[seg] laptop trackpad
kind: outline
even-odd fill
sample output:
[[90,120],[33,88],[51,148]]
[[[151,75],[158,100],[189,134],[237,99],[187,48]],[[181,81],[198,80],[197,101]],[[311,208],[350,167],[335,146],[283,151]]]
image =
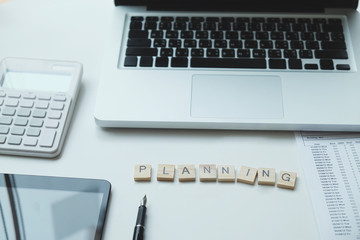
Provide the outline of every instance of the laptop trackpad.
[[283,118],[283,105],[281,80],[280,76],[256,75],[193,75],[192,84],[191,115],[193,117],[226,118]]

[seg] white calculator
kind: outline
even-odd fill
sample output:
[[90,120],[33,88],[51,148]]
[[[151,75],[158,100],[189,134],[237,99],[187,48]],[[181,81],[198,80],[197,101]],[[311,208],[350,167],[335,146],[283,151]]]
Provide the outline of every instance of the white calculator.
[[6,58],[1,61],[0,70],[0,154],[20,155],[24,156],[45,157],[49,158],[56,157],[61,151],[74,108],[82,76],[82,64],[75,62],[14,58]]

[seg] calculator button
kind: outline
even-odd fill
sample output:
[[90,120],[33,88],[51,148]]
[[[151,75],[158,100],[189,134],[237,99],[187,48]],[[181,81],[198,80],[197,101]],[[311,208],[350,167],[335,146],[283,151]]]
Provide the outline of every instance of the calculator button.
[[36,118],[44,118],[46,115],[46,111],[42,110],[34,110],[32,116]]
[[42,94],[44,95],[39,95],[38,98],[40,100],[50,100],[51,98],[51,96],[49,95]]
[[64,96],[57,95],[53,97],[53,100],[56,101],[60,101],[65,102],[66,101],[66,97]]
[[16,111],[15,108],[9,108],[5,107],[2,112],[2,115],[10,116],[14,116]]
[[58,111],[52,111],[48,112],[48,118],[51,119],[60,119],[62,115],[62,112]]
[[55,139],[56,134],[56,130],[44,129],[39,139],[39,146],[44,147],[52,147]]
[[49,103],[45,101],[38,101],[40,102],[36,102],[35,107],[35,108],[40,109],[47,109],[49,105]]
[[50,107],[52,110],[63,110],[64,108],[64,103],[58,102],[53,102]]
[[36,146],[38,141],[36,138],[32,138],[30,137],[28,138],[24,138],[23,143],[23,145],[28,146]]
[[11,125],[12,121],[12,118],[10,117],[4,116],[0,116],[0,124],[5,125]]
[[12,128],[10,133],[13,135],[17,135],[21,136],[24,135],[25,131],[25,129],[20,127],[14,127]]
[[41,131],[39,130],[41,129],[33,128],[29,128],[30,129],[27,129],[26,134],[27,136],[31,136],[38,137],[39,136]]
[[17,93],[9,93],[8,96],[10,98],[20,98],[21,96],[21,94]]
[[42,127],[43,125],[43,120],[39,119],[31,119],[30,122],[30,126],[33,127]]
[[26,109],[20,108],[19,110],[18,108],[17,115],[18,116],[25,117],[29,117],[31,113],[31,110],[30,109]]
[[17,107],[19,103],[19,100],[15,99],[6,99],[5,102],[5,106],[13,107]]
[[4,144],[6,140],[6,137],[5,136],[1,136],[0,134],[0,144]]
[[0,126],[0,134],[8,134],[10,128],[5,126]]
[[20,137],[14,136],[10,136],[8,139],[8,144],[13,145],[20,145],[22,140],[22,138]]
[[30,100],[22,100],[20,103],[20,107],[28,108],[32,108],[34,106],[34,102]]
[[14,121],[14,125],[19,126],[26,126],[28,122],[28,119],[26,118],[16,118]]
[[58,128],[59,124],[59,121],[53,120],[48,120],[47,122],[46,120],[45,127],[47,128],[51,128],[55,129]]
[[24,94],[23,97],[25,99],[29,99],[33,100],[37,97],[35,95],[31,94]]

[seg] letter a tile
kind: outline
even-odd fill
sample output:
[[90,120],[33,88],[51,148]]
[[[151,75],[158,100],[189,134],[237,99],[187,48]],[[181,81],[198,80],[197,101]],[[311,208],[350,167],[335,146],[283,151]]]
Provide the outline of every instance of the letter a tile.
[[158,165],[157,176],[157,180],[160,181],[174,181],[175,171],[175,165],[160,164]]
[[297,174],[293,172],[284,171],[280,171],[279,175],[278,184],[277,182],[277,187],[282,188],[289,189],[293,190],[295,187],[296,180]]
[[135,165],[134,170],[134,180],[137,181],[151,181],[151,165],[148,165],[145,164],[141,165]]
[[195,180],[196,175],[195,170],[195,165],[178,165],[178,176],[179,182],[194,182]]

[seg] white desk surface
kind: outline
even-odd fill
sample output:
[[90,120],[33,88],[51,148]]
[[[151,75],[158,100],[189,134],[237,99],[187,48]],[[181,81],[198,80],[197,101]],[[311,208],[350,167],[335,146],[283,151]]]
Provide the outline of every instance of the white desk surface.
[[[145,193],[148,197],[148,210],[145,236],[147,240],[186,240],[283,239],[320,239],[301,165],[299,160],[293,132],[161,130],[127,129],[101,129],[95,124],[93,115],[102,56],[103,45],[110,14],[114,7],[112,0],[61,0],[56,1],[42,0],[13,0],[0,5],[0,59],[7,56],[68,60],[74,60],[84,63],[84,74],[79,97],[62,155],[56,159],[43,159],[8,156],[0,156],[0,171],[6,173],[77,177],[106,179],[112,183],[112,195],[103,239],[132,239],[139,201]],[[266,186],[252,186],[240,183],[197,183],[168,183],[156,181],[156,171],[158,163],[175,164],[191,163],[197,165],[206,163],[235,165],[237,172],[242,164],[254,167],[274,167],[276,171],[285,170],[297,172],[298,176],[296,189],[292,191]],[[136,183],[133,179],[133,167],[139,163],[153,164],[153,177],[150,183]]]

